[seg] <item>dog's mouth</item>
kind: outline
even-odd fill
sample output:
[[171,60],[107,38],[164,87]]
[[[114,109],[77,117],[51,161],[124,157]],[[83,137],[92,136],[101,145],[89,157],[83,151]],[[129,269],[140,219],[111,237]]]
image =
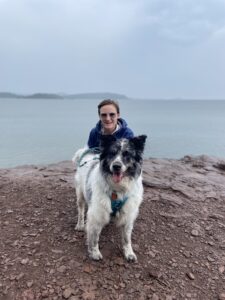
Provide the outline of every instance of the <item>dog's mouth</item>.
[[112,178],[114,182],[115,183],[119,183],[123,178],[123,173],[121,172],[113,172],[113,174]]

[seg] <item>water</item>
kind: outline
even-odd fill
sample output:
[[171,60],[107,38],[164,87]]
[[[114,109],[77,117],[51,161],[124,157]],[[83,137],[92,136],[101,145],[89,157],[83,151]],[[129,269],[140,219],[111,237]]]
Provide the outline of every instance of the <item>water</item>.
[[[91,99],[83,100],[54,100],[44,99],[40,100],[22,99],[0,99],[0,167],[13,167],[18,165],[51,163],[66,160],[70,160],[76,150],[86,144],[90,129],[97,123],[97,105],[100,101]],[[177,100],[163,101],[137,100],[120,100],[121,114],[136,134],[148,134],[145,157],[172,158],[180,158],[187,154],[198,155],[202,154],[225,157],[225,101],[181,101]]]

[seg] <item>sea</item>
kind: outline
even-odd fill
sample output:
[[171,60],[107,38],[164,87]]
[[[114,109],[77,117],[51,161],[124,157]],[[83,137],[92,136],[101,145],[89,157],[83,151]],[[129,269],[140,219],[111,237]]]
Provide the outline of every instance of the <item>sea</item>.
[[[86,145],[89,133],[98,121],[97,106],[100,100],[94,99],[7,99],[1,98],[0,103],[0,168],[9,168],[22,165],[48,164],[66,160],[71,160],[76,150]],[[121,115],[132,129],[136,135],[147,134],[147,139],[144,158],[172,158],[179,159],[187,155],[207,155],[225,158],[225,101],[221,100],[166,100],[120,99]]]

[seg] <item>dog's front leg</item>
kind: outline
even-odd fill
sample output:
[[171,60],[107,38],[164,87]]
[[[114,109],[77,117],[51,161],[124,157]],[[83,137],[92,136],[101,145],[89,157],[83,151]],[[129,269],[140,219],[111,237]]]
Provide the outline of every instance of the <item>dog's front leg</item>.
[[[107,218],[107,220],[102,216],[98,215],[99,219],[97,220],[94,213],[90,211],[88,211],[87,226],[87,234],[88,250],[90,257],[95,260],[99,260],[103,258],[103,257],[99,249],[99,245],[98,243],[100,234],[104,226],[107,224],[108,220]],[[101,220],[101,222],[98,221]]]
[[130,223],[122,226],[122,244],[125,258],[129,261],[133,262],[137,261],[137,258],[134,252],[133,251],[131,242],[131,238],[133,227],[134,226]]
[[98,226],[93,226],[92,228],[88,228],[87,231],[88,246],[88,250],[90,258],[94,259],[95,260],[101,260],[103,257],[99,249],[99,238],[102,228],[101,228]]

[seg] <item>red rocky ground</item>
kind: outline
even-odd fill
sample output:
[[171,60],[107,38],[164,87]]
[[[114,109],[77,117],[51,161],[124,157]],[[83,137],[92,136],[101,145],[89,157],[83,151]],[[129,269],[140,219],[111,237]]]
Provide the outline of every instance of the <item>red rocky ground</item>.
[[134,226],[133,245],[139,260],[133,264],[125,261],[122,255],[120,240],[120,235],[113,222],[103,230],[100,241],[100,247],[105,259],[101,263],[88,260],[85,242],[85,235],[74,230],[77,217],[73,179],[74,173],[72,163],[68,162],[45,166],[31,166],[0,170],[0,300],[67,299],[71,300],[80,299],[150,299],[154,300],[191,299],[225,299],[225,162],[218,159],[204,156],[194,158],[188,156],[180,160],[171,160],[149,159],[144,162],[144,179],[145,193],[139,216]]

